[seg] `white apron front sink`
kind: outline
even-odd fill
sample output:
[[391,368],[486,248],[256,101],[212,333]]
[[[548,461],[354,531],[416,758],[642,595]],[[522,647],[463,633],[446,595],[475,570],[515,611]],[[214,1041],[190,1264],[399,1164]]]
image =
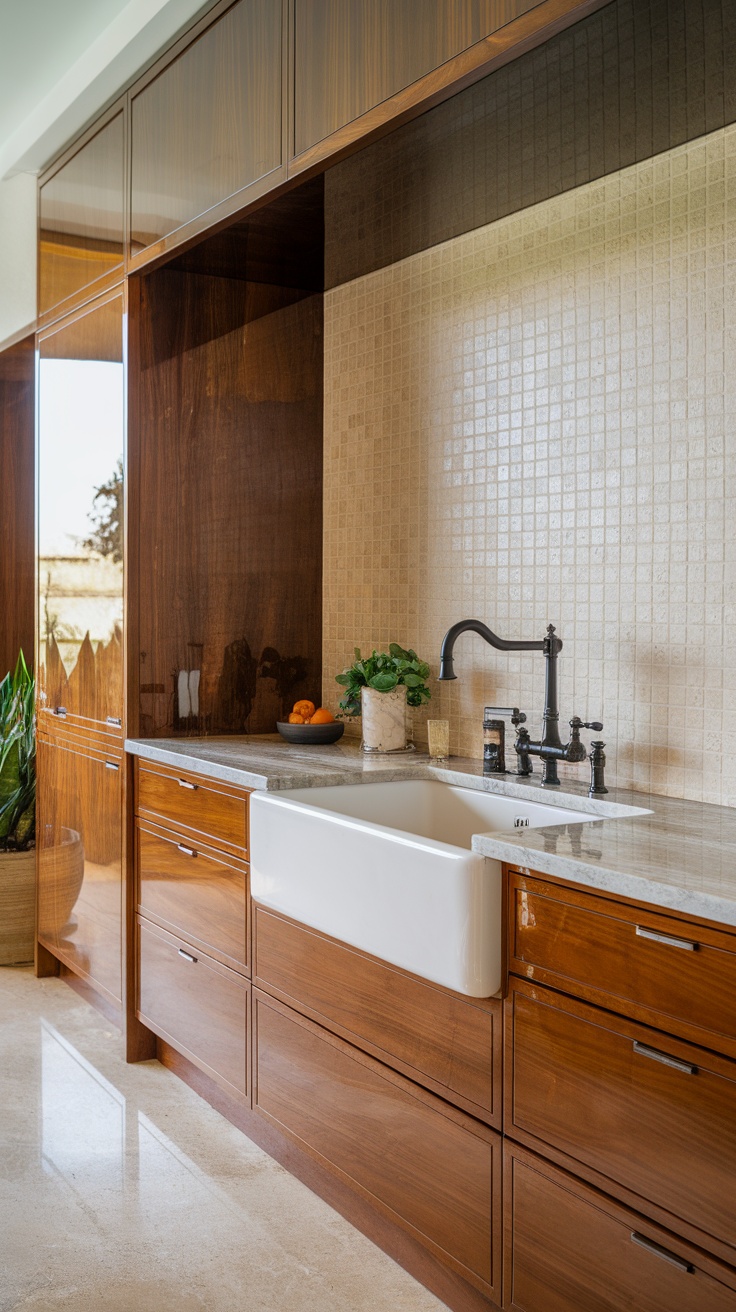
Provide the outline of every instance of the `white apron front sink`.
[[251,892],[258,903],[424,978],[472,997],[486,997],[498,992],[502,982],[501,863],[471,852],[473,834],[514,830],[521,818],[532,828],[583,823],[600,817],[559,807],[426,780],[321,787],[271,793],[254,791],[250,800]]

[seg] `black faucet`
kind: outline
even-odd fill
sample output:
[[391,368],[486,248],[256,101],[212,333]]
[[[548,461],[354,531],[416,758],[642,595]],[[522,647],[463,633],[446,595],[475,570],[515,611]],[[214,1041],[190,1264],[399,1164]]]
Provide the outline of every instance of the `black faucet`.
[[[453,657],[454,645],[460,634],[466,631],[476,632],[491,646],[500,651],[543,651],[546,662],[545,695],[542,738],[537,742],[530,741],[528,729],[520,726],[515,746],[518,762],[517,774],[524,776],[532,774],[531,756],[539,756],[542,762],[542,786],[558,786],[560,782],[557,771],[557,761],[580,762],[587,758],[586,747],[580,742],[580,729],[585,728],[600,732],[603,727],[602,722],[584,722],[575,715],[570,721],[571,736],[567,744],[562,743],[559,733],[559,714],[557,672],[557,657],[564,644],[556,635],[554,626],[549,624],[545,638],[536,642],[507,640],[498,637],[481,621],[471,619],[455,623],[446,633],[441,646],[439,680],[455,680]],[[603,775],[603,743],[597,742],[591,755],[591,778],[590,795],[606,793]],[[499,714],[511,714],[507,708],[487,708]],[[517,724],[522,721],[517,712],[511,721]]]

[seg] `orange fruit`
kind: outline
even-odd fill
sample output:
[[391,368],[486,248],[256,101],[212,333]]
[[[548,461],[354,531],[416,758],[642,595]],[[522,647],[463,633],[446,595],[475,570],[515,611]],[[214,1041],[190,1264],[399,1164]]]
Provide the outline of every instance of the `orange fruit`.
[[301,716],[303,721],[308,721],[315,711],[315,707],[314,703],[305,699],[295,702],[293,709],[293,713]]
[[320,707],[313,715],[310,722],[315,725],[320,724],[329,724],[335,722],[335,718],[331,712],[325,707]]
[[289,714],[288,723],[293,724],[301,724],[305,723],[304,717],[300,714],[293,712]]

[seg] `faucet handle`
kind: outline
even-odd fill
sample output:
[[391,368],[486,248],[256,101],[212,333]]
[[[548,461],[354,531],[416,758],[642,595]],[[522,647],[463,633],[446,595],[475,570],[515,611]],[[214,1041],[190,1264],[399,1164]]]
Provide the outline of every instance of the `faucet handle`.
[[510,717],[512,724],[516,726],[526,723],[527,715],[515,707],[511,708],[504,708],[488,706],[484,708],[484,714],[487,718],[494,714],[504,717]]
[[588,722],[583,722],[579,717],[575,716],[569,721],[570,727],[573,731],[578,731],[582,728],[584,728],[598,732],[603,730],[603,723],[598,721]]

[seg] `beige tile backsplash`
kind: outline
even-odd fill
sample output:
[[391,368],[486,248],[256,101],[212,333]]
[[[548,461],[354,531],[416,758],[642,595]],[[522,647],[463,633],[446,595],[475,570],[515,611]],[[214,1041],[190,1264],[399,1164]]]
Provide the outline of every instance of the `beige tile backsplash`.
[[[603,719],[610,782],[736,806],[736,434],[736,127],[730,127],[329,291],[325,298],[325,542],[324,697],[334,709],[340,692],[332,677],[350,661],[354,644],[369,649],[395,640],[414,647],[433,665],[431,715],[450,718],[452,753],[481,756],[483,704],[520,705],[536,738],[543,704],[544,660],[540,653],[501,655],[469,633],[457,642],[455,684],[434,683],[442,634],[458,618],[480,617],[504,638],[537,639],[552,621],[565,643],[559,662],[562,729],[572,714]],[[415,714],[417,742],[426,741],[425,711]]]

